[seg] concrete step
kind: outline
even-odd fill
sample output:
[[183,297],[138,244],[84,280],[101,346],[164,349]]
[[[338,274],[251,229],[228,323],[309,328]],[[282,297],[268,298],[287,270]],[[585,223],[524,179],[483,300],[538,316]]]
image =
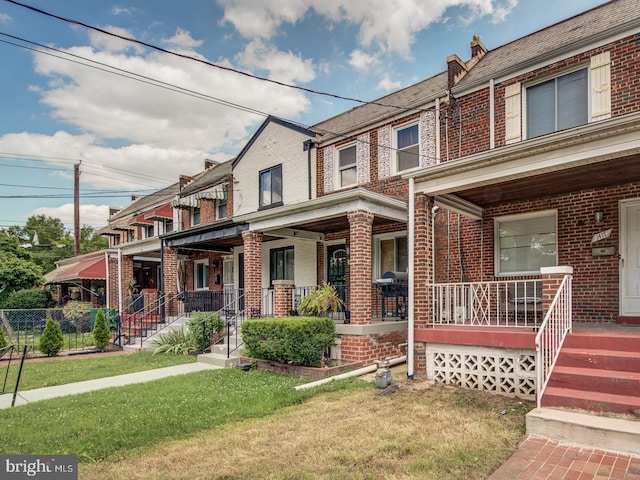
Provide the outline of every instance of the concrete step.
[[640,456],[640,420],[604,417],[600,417],[584,413],[548,408],[541,408],[529,412],[526,417],[526,430],[528,434],[546,437],[599,449],[611,450]]
[[630,396],[636,396],[640,394],[640,372],[606,370],[602,369],[561,366],[556,366],[553,371],[548,385],[549,387],[568,388],[579,390]]
[[632,335],[627,334],[628,329],[633,329],[629,331],[640,333],[638,327],[617,328],[616,326],[615,330],[594,330],[582,332],[574,332],[566,337],[563,348],[575,348],[591,350],[608,350],[634,352],[640,351],[640,335],[636,334]]
[[617,414],[622,415],[635,416],[635,412],[640,410],[640,397],[633,395],[621,395],[610,393],[588,391],[569,388],[547,387],[544,392],[542,400],[542,406],[551,408],[555,408],[559,407],[563,408],[576,409],[593,412],[599,414]]
[[204,354],[199,354],[197,357],[197,361],[199,362],[226,368],[234,366],[238,364],[240,355],[238,354],[234,354],[228,359],[226,353],[222,354],[216,353],[206,353]]
[[564,348],[563,346],[557,361],[556,366],[580,367],[585,368],[594,368],[608,370],[621,371],[640,372],[640,351],[618,351],[598,349],[598,350],[579,348]]

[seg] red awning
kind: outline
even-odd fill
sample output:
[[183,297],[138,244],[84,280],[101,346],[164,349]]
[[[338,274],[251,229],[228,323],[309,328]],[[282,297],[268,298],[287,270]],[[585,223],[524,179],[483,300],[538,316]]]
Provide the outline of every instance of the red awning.
[[162,206],[154,208],[153,210],[144,214],[144,218],[148,220],[154,220],[173,219],[173,210],[170,204],[167,204]]
[[93,279],[106,280],[106,263],[104,257],[94,258],[79,261],[68,265],[61,266],[45,275],[45,280],[47,284],[66,283],[73,281],[85,279]]
[[133,218],[129,223],[131,225],[140,226],[144,226],[153,225],[153,220],[149,220],[145,219],[145,215],[144,214],[140,214]]

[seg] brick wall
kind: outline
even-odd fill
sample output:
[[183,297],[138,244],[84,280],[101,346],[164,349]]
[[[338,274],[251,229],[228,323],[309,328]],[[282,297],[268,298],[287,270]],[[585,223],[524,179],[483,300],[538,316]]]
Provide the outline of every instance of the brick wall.
[[262,245],[263,235],[257,232],[250,231],[246,231],[242,233],[244,245],[244,268],[245,290],[245,307],[252,310],[261,308],[262,268]]
[[107,305],[107,308],[115,308],[119,306],[119,282],[118,263],[118,259],[115,257],[108,257],[108,265],[109,283],[107,286],[109,293],[109,305]]
[[371,323],[371,310],[370,297],[372,273],[371,259],[372,251],[371,245],[372,225],[374,214],[363,210],[348,213],[350,228],[350,245],[349,268],[350,274],[349,281],[351,317],[351,323]]
[[383,360],[389,357],[397,357],[406,353],[406,349],[399,345],[407,343],[407,331],[396,331],[391,333],[382,334],[359,336],[340,335],[341,341],[341,360],[345,362],[361,362],[365,365],[370,365],[376,360]]
[[200,225],[205,225],[210,224],[216,221],[216,204],[215,200],[205,199],[200,199]]

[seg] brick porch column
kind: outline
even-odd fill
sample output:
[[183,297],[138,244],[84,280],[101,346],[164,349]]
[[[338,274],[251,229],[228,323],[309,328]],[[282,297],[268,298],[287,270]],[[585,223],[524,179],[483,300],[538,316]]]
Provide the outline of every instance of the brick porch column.
[[120,293],[119,289],[118,272],[118,263],[117,256],[108,256],[108,263],[109,281],[107,286],[108,292],[108,303],[107,308],[117,308],[119,305]]
[[423,194],[416,194],[414,207],[415,218],[414,257],[414,325],[418,328],[423,328],[432,321],[432,298],[430,286],[432,283],[434,267],[433,262],[433,255],[431,211],[434,200]]
[[367,324],[372,322],[371,304],[372,290],[372,228],[374,213],[362,210],[347,213],[350,226],[350,252],[349,256],[350,272],[350,297],[351,324]]
[[557,266],[555,267],[543,267],[540,269],[542,282],[542,300],[543,316],[546,314],[565,276],[573,274],[573,268],[569,266]]
[[132,256],[121,255],[121,273],[124,302],[126,308],[126,299],[129,294],[129,287],[135,285],[136,282],[134,277],[133,258]]
[[274,292],[274,316],[277,317],[289,316],[293,306],[293,298],[294,282],[290,280],[273,280]]
[[261,312],[262,288],[262,244],[263,236],[260,232],[246,231],[242,233],[244,246],[244,273],[245,287],[244,291],[245,305],[245,309],[248,309],[249,316],[254,317],[254,313]]
[[176,248],[165,246],[163,251],[162,290],[166,296],[175,296],[178,292],[178,270],[179,266],[178,253],[178,249]]

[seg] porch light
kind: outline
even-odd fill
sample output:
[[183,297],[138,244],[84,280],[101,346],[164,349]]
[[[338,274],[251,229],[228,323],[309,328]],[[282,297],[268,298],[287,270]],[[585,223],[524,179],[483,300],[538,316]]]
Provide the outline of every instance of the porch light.
[[600,225],[603,221],[603,211],[602,211],[599,210],[594,212],[594,217],[595,223],[596,225]]

